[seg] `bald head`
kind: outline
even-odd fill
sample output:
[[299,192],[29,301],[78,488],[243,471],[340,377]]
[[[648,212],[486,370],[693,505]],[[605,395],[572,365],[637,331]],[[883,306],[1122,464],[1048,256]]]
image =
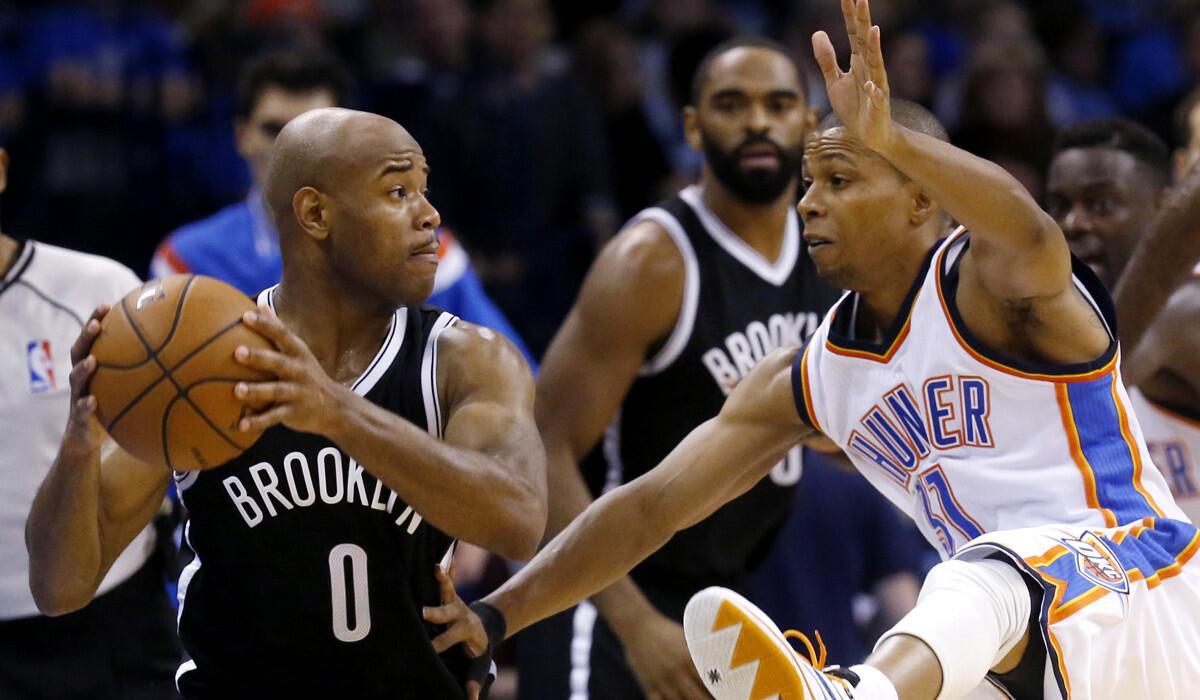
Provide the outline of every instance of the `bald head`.
[[376,175],[374,171],[390,162],[408,163],[411,168],[413,160],[404,158],[422,154],[421,148],[409,133],[395,121],[371,113],[339,108],[310,110],[287,123],[277,138],[267,174],[265,199],[281,232],[293,219],[293,199],[298,190],[308,187],[327,193]]

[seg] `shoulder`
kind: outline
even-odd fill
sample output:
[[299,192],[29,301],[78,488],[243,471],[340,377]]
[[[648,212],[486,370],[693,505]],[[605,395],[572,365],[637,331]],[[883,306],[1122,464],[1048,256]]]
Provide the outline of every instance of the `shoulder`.
[[126,266],[112,259],[37,242],[30,242],[35,248],[30,266],[22,279],[43,294],[54,297],[56,301],[70,306],[79,313],[90,314],[92,308],[101,303],[111,303],[141,284],[141,279]]
[[532,392],[533,380],[531,370],[522,353],[513,342],[497,331],[458,319],[442,331],[437,340],[439,384],[460,392],[488,386],[511,386]]
[[638,290],[668,291],[673,288],[682,289],[686,267],[684,254],[680,249],[679,245],[662,224],[650,219],[641,218],[630,222],[610,241],[604,246],[593,266],[592,275],[611,277],[610,283]]
[[1155,321],[1155,336],[1160,342],[1164,339],[1175,339],[1180,344],[1186,344],[1191,352],[1196,352],[1200,347],[1196,347],[1195,342],[1200,335],[1200,279],[1194,279],[1189,281],[1173,293],[1166,305]]

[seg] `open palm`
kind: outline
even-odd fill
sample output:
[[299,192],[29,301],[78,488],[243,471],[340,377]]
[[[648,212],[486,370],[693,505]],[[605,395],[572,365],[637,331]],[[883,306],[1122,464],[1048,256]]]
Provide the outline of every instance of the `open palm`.
[[882,56],[879,26],[871,26],[869,0],[840,0],[851,50],[850,72],[843,72],[838,65],[836,54],[827,32],[817,31],[812,38],[815,58],[822,73],[831,105],[848,133],[876,151],[884,148],[890,139],[892,132],[887,75]]

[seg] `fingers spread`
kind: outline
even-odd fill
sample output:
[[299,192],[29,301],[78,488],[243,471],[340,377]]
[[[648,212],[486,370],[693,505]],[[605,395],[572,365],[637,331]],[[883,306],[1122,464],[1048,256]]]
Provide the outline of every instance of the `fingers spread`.
[[455,621],[462,616],[461,607],[454,604],[449,604],[432,608],[428,606],[423,608],[423,618],[428,622],[435,624],[447,624]]
[[93,316],[85,323],[83,328],[72,345],[70,352],[72,363],[76,364],[88,355],[93,344],[100,331],[100,322],[93,312]]
[[460,643],[468,636],[468,628],[464,625],[453,625],[440,635],[432,640],[432,645],[435,651],[440,654]]
[[814,53],[814,57],[828,86],[840,76],[841,72],[837,62],[836,54],[828,34],[823,31],[817,31],[812,38],[812,42]]
[[886,95],[889,91],[888,79],[881,49],[881,35],[879,26],[872,26],[870,30],[870,36],[867,54],[867,62],[869,77]]
[[441,593],[441,598],[444,605],[459,602],[459,598],[452,582],[451,575],[444,571],[440,565],[435,567],[435,575],[438,581]]

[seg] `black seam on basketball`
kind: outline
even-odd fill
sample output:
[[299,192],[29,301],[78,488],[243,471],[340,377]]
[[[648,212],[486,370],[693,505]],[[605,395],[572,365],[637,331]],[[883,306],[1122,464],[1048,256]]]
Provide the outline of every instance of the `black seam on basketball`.
[[171,412],[180,398],[179,393],[170,400],[163,411],[160,436],[164,459],[165,463],[169,471],[175,471],[174,467],[171,460],[167,436],[168,428],[168,420]]
[[[113,418],[108,427],[109,431],[125,416],[132,407],[166,379],[168,374],[171,374],[216,340],[242,323],[240,317],[222,329],[195,348],[182,358],[165,373],[156,379],[134,398]],[[150,361],[154,357],[149,357],[143,362],[126,369],[138,367]],[[161,361],[158,366],[163,367]]]
[[[235,383],[254,380],[243,377],[205,377],[207,378],[197,380],[191,384],[184,388],[186,392],[190,392],[194,388],[200,385],[204,384],[224,382],[225,383]],[[248,449],[249,446],[243,447],[239,445],[239,449]],[[221,429],[220,432],[225,433]]]
[[[138,338],[151,354],[151,358],[159,367],[163,374],[163,378],[167,380],[177,389],[177,398],[181,398],[193,408],[206,424],[214,428],[221,438],[236,449],[241,450],[242,448],[228,439],[213,423],[209,417],[186,395],[186,391],[182,388],[162,362],[158,356],[158,351],[152,349],[146,340],[137,324],[133,320],[127,309],[127,297],[122,299],[122,308],[129,319],[130,324]],[[176,318],[173,327],[178,324],[178,316],[182,307],[182,301],[195,278],[194,274],[181,292],[181,302],[177,307]]]
[[[140,329],[134,321],[127,307],[127,297],[123,297],[120,302],[120,308],[135,335],[147,353],[147,358],[136,367],[156,359],[154,351],[150,347],[148,343],[142,335]],[[122,417],[128,410],[131,406],[135,404],[137,399],[126,404],[118,413],[116,417],[105,426],[106,432],[111,433],[118,417]],[[152,384],[156,385],[161,382],[162,376]],[[162,365],[158,363],[161,370]]]
[[155,351],[155,355],[168,345],[177,329],[182,313],[182,309],[189,291],[196,279],[196,275],[190,275],[188,279],[180,293],[171,327],[161,343]]

